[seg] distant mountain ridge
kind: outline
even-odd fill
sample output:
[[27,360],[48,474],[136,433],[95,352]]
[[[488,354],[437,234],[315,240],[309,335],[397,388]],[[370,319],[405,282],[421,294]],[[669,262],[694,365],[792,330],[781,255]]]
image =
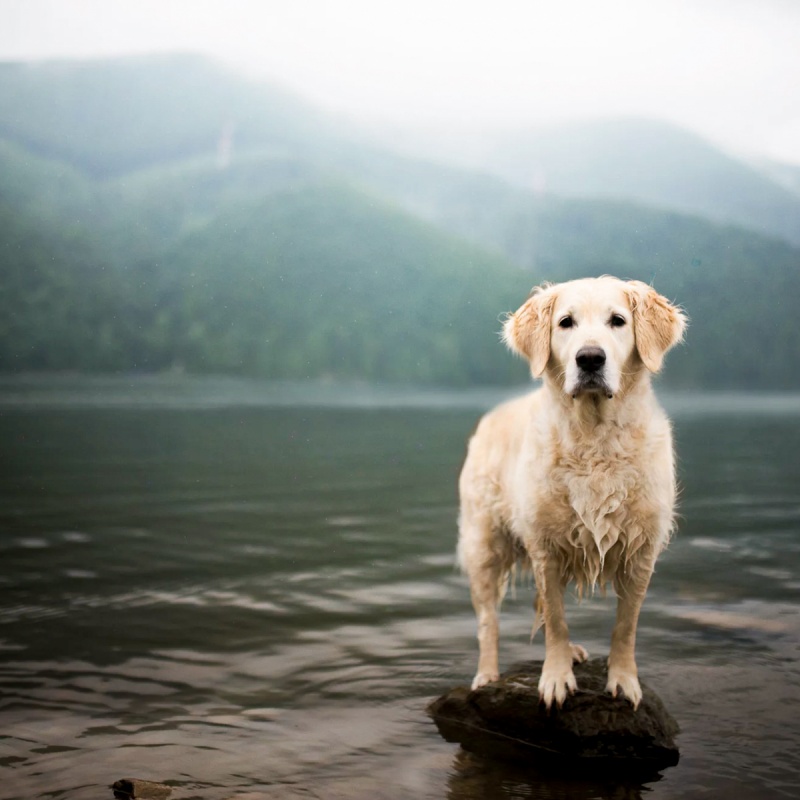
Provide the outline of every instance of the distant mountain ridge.
[[[224,161],[232,152],[257,150],[318,160],[350,158],[354,144],[351,133],[297,98],[273,86],[244,79],[199,56],[166,55],[85,62],[0,63],[0,136],[41,155],[65,161],[94,176],[107,177],[188,158],[213,155]],[[727,155],[695,134],[661,121],[633,118],[611,118],[533,129],[488,138],[469,160],[471,168],[496,176],[534,194],[633,201],[747,227],[800,244],[800,195],[786,183],[797,180],[790,168],[765,164],[760,168]]]
[[0,369],[183,370],[295,378],[327,378],[454,384],[499,383],[525,379],[525,368],[504,352],[498,341],[499,315],[516,307],[533,284],[605,272],[645,280],[686,307],[692,321],[688,346],[673,354],[666,378],[676,386],[800,388],[800,373],[785,366],[800,361],[800,337],[795,336],[794,298],[800,295],[800,251],[781,239],[697,215],[661,210],[658,203],[606,198],[579,198],[523,188],[523,182],[404,156],[375,145],[281,91],[248,81],[197,57],[157,57],[91,62],[0,66],[0,100],[9,111],[0,121]]
[[486,171],[532,192],[561,196],[632,201],[746,227],[800,244],[800,196],[787,185],[792,172],[767,163],[757,166],[724,153],[699,136],[663,121],[635,118],[610,118],[555,125],[490,137],[463,162],[471,167]]
[[239,148],[269,148],[276,152],[305,150],[333,137],[332,124],[322,114],[291,95],[264,83],[248,81],[203,57],[188,54],[130,57],[98,61],[70,62],[0,63],[0,136],[42,156],[62,160],[92,176],[104,178],[193,157],[209,155],[223,156],[226,136]]

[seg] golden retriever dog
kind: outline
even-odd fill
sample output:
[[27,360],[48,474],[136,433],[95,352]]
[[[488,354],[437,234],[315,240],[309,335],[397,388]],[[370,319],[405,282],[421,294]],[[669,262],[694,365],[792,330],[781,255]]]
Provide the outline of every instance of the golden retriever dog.
[[535,628],[545,627],[545,659],[538,687],[541,700],[549,709],[554,701],[560,706],[577,687],[572,665],[589,657],[582,647],[570,642],[563,601],[566,585],[574,580],[578,593],[611,583],[619,601],[608,660],[607,691],[616,696],[621,693],[637,708],[642,696],[635,659],[635,641],[638,618],[657,557],[668,542],[673,526],[676,492],[671,427],[652,390],[650,374],[659,371],[665,353],[682,338],[686,322],[684,314],[645,283],[606,276],[538,287],[504,325],[503,337],[509,348],[528,359],[533,377],[543,377],[543,388],[497,407],[483,417],[469,443],[467,457],[460,476],[459,563],[469,579],[471,596],[478,622],[479,664],[472,685],[475,689],[498,678],[498,608],[515,566],[532,571],[537,589]]

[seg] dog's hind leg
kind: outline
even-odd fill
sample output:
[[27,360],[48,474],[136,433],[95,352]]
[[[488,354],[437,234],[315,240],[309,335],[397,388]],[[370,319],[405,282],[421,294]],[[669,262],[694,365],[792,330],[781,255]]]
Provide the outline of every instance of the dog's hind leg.
[[498,678],[499,607],[507,588],[509,572],[514,562],[514,550],[504,533],[493,529],[490,522],[485,519],[468,519],[462,516],[459,544],[459,561],[464,572],[468,575],[472,602],[478,622],[479,661],[478,668],[472,683],[472,688],[476,689]]

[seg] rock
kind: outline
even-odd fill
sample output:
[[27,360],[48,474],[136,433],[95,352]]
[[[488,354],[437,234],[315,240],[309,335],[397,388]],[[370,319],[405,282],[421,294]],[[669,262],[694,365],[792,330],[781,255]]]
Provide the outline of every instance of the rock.
[[679,751],[673,740],[680,728],[654,691],[642,682],[643,698],[636,712],[627,700],[606,694],[607,668],[605,659],[597,658],[573,667],[579,690],[567,699],[561,709],[554,707],[548,712],[539,701],[538,685],[542,661],[520,662],[502,675],[499,680],[474,691],[465,686],[455,687],[426,708],[443,737],[478,755],[528,761],[539,768],[570,763],[594,769],[619,768],[624,761],[627,768],[643,772],[653,772],[678,763]]
[[139,798],[142,800],[166,800],[173,788],[167,785],[146,780],[125,778],[116,781],[110,787],[113,791],[115,797],[119,800],[135,800]]

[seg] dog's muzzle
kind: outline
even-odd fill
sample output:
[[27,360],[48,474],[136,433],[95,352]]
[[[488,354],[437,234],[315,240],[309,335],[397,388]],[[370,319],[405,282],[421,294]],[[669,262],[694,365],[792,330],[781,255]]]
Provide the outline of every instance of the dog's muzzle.
[[613,395],[604,377],[604,369],[606,361],[606,354],[602,347],[588,345],[581,348],[574,358],[579,370],[578,384],[572,398],[585,391],[598,392],[604,393],[609,400]]

